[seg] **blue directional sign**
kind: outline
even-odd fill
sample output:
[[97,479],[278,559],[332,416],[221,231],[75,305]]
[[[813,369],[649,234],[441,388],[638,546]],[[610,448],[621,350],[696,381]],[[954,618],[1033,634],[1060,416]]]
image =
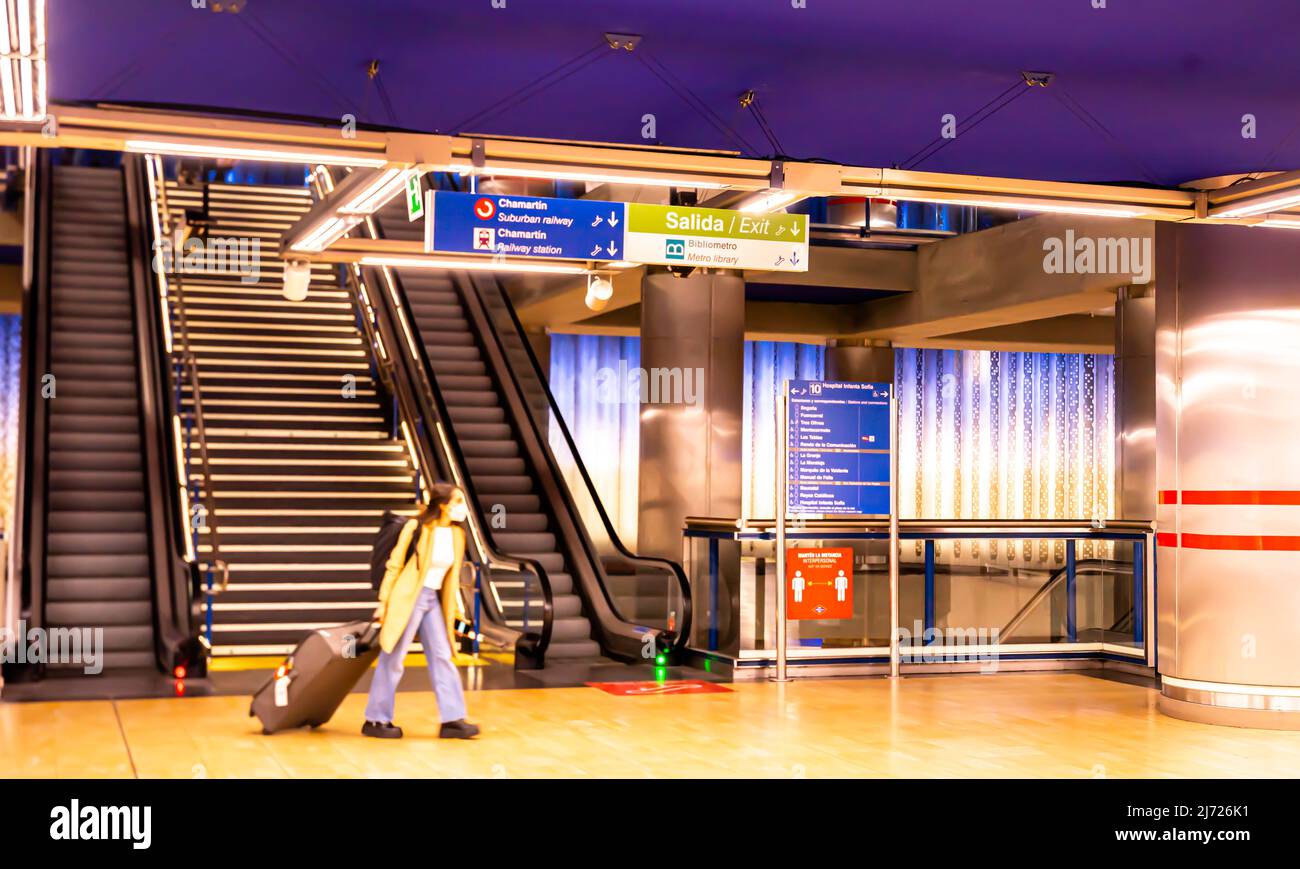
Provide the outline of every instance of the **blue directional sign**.
[[469,253],[516,257],[616,261],[624,257],[625,204],[590,200],[532,197],[436,191],[433,196],[433,211],[425,217],[432,227],[431,246],[426,231],[426,247],[430,252]]
[[892,441],[890,423],[890,384],[804,381],[788,382],[787,467],[789,512],[797,514],[850,514],[887,515],[891,512],[890,471]]

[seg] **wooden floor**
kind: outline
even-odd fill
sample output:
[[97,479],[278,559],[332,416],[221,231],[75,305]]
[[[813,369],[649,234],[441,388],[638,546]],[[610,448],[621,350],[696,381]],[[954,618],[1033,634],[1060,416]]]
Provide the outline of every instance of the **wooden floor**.
[[431,693],[400,693],[397,716],[408,737],[394,742],[360,737],[364,695],[352,694],[326,729],[262,736],[242,697],[0,704],[0,777],[685,777],[935,777],[1300,776],[1300,732],[1254,731],[1193,724],[1158,714],[1153,690],[1085,676],[1055,673],[915,678],[894,684],[878,679],[736,684],[731,693],[620,697],[591,688],[486,691],[469,694],[471,718],[484,727],[476,742],[438,741]]

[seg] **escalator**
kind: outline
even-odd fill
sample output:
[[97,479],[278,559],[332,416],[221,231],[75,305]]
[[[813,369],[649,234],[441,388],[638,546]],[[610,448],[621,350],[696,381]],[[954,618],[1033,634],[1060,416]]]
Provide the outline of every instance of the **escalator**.
[[[556,521],[535,470],[521,450],[519,433],[506,414],[504,403],[467,317],[464,302],[449,273],[401,269],[396,273],[413,316],[414,324],[443,399],[478,502],[494,542],[505,553],[534,559],[544,566],[552,589],[553,627],[547,655],[550,660],[595,660],[602,656],[574,583],[572,561],[556,537]],[[509,627],[524,630],[526,621],[540,622],[540,599],[521,582],[500,584],[499,594]],[[417,223],[407,230],[405,213],[380,216],[378,224],[393,239],[421,231]]]
[[81,639],[82,654],[56,656],[14,674],[18,680],[55,675],[99,675],[86,668],[86,641],[102,651],[102,672],[107,675],[169,671],[176,664],[203,666],[194,639],[188,592],[192,574],[179,555],[173,483],[164,460],[169,423],[157,366],[153,313],[131,168],[95,168],[55,164],[49,153],[41,153],[28,187],[33,279],[24,300],[23,445],[25,462],[19,487],[18,554],[22,569],[19,614],[29,628],[43,628],[51,652],[62,642],[66,653]]
[[[581,508],[548,443],[552,400],[528,352],[507,300],[494,283],[485,290],[467,276],[439,270],[400,268],[393,272],[404,306],[401,317],[413,325],[421,368],[446,415],[445,424],[485,531],[500,552],[541,564],[549,584],[548,601],[527,581],[489,581],[491,597],[499,603],[506,626],[525,633],[540,621],[545,603],[551,604],[550,638],[541,653],[549,664],[602,660],[643,661],[681,648],[689,626],[689,588],[679,566],[670,562],[635,557],[617,543],[592,488],[578,490],[589,499]],[[418,242],[423,227],[408,221],[402,203],[395,202],[377,214],[373,224],[380,238]],[[659,589],[643,601],[636,591],[643,584]],[[581,468],[575,453],[565,457]]]

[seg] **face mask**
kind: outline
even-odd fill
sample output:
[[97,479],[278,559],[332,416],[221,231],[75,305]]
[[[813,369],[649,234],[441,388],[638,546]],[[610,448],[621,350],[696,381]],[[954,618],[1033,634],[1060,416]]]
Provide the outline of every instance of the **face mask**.
[[449,518],[454,522],[464,522],[468,517],[468,510],[466,505],[462,504],[459,504],[449,507]]

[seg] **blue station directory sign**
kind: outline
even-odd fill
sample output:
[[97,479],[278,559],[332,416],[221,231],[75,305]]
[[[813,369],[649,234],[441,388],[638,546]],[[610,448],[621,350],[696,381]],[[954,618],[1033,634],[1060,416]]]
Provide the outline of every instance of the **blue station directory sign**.
[[891,413],[889,384],[842,382],[788,381],[787,459],[787,506],[791,514],[843,514],[885,516],[891,514]]
[[590,200],[481,194],[439,190],[430,195],[431,208],[426,215],[426,251],[579,260],[616,261],[622,258],[626,217],[624,204]]

